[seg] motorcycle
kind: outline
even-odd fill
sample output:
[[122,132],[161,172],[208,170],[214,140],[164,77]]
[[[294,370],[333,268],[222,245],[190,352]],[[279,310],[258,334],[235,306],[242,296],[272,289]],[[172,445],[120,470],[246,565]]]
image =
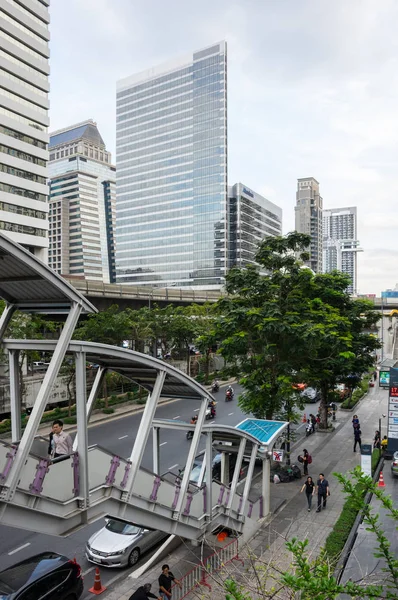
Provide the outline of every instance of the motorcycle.
[[205,416],[206,420],[214,419],[216,415],[215,402],[214,404],[210,404],[206,410],[206,414]]
[[218,382],[214,382],[211,389],[212,393],[218,392],[220,388],[219,389],[219,384]]
[[193,438],[193,433],[195,432],[191,431],[188,431],[186,435],[186,439],[189,440]]
[[233,398],[233,394],[231,390],[227,390],[226,392],[225,401],[227,402],[232,400]]
[[306,426],[306,437],[307,437],[313,433],[314,433],[314,429],[312,423],[310,422],[308,422]]

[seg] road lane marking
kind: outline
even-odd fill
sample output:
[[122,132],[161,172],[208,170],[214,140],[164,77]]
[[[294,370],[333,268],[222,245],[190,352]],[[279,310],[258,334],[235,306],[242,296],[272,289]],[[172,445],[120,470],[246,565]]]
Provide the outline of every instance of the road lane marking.
[[31,545],[31,543],[27,543],[15,549],[8,553],[9,557],[10,556],[14,554]]
[[174,468],[178,467],[178,463],[168,468],[168,471],[172,471]]
[[120,440],[128,437],[128,435],[125,435],[118,438]]
[[159,445],[160,447],[168,443],[166,440],[165,442],[164,442]]
[[227,415],[230,416],[231,416],[235,413],[232,412]]
[[173,417],[174,421],[175,420],[180,418],[179,414],[178,416]]
[[90,568],[83,572],[82,575],[84,577],[91,572],[97,568],[94,566]]
[[194,409],[194,412],[198,412],[200,409],[201,408],[198,408]]

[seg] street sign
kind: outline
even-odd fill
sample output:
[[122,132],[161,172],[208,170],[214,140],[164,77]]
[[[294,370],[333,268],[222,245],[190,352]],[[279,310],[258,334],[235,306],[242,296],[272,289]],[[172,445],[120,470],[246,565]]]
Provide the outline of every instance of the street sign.
[[398,417],[395,413],[398,409],[398,368],[390,368],[389,375],[389,414],[387,434],[388,436],[388,449],[394,452],[398,450]]
[[278,462],[282,462],[283,458],[284,451],[282,450],[273,450],[273,461]]
[[398,417],[398,410],[391,410],[389,411],[389,415],[390,419],[392,417]]
[[361,449],[361,468],[362,472],[366,475],[371,476],[372,472],[371,464],[372,446],[369,444],[362,444]]

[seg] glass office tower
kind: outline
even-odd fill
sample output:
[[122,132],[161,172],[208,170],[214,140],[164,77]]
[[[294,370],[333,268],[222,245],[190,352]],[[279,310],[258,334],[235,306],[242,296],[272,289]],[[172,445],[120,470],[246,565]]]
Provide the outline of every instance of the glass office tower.
[[220,287],[224,282],[227,265],[226,207],[227,203],[227,59],[226,42],[222,42],[178,60],[119,81],[117,87],[117,188],[116,211],[116,282],[164,287],[171,286],[194,286],[208,289]]

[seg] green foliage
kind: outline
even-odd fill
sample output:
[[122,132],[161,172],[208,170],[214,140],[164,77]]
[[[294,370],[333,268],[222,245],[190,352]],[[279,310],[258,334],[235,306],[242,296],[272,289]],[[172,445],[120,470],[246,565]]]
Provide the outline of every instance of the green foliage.
[[105,414],[112,414],[116,411],[115,410],[114,408],[108,407],[109,408],[105,408],[101,411]]
[[71,416],[71,417],[68,416],[63,419],[64,424],[76,424],[76,418],[75,416]]
[[147,396],[143,396],[145,397],[137,398],[136,403],[140,405],[142,405],[146,404],[147,400]]
[[331,532],[328,536],[325,543],[325,552],[330,559],[334,564],[339,559],[355,521],[358,514],[358,510],[349,498],[344,505],[341,513]]
[[373,370],[372,373],[369,373],[363,377],[358,387],[353,391],[352,395],[344,400],[341,405],[342,408],[347,409],[353,408],[357,403],[358,401],[362,399],[365,394],[369,391],[369,382],[372,377]]
[[134,398],[134,393],[130,391],[128,391],[126,396],[127,400],[128,401],[132,401]]
[[381,454],[380,450],[376,448],[374,448],[372,452],[371,461],[371,465],[372,475],[374,474],[376,470],[380,460]]
[[76,329],[73,335],[74,339],[78,339],[113,345],[121,345],[122,341],[129,338],[131,329],[130,316],[128,311],[119,311],[117,304],[104,311],[88,315],[86,321]]
[[11,421],[10,419],[6,419],[1,422],[0,423],[0,434],[9,432],[11,429]]

